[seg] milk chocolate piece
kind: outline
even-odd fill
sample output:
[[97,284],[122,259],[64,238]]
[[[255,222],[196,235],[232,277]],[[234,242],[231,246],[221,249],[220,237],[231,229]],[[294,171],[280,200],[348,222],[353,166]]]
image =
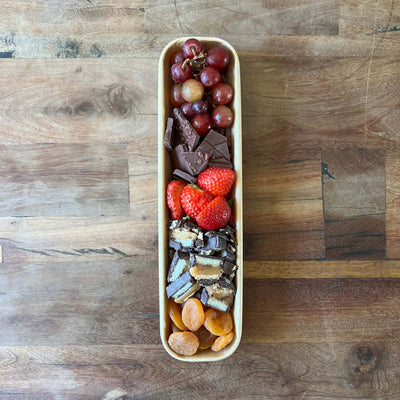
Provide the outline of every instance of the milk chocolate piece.
[[189,270],[189,266],[190,258],[188,253],[184,253],[179,251],[176,251],[173,258],[171,263],[170,266],[167,279],[168,282],[172,282],[179,278],[182,275]]
[[221,278],[219,281],[211,285],[205,287],[202,292],[201,298],[201,302],[205,305],[224,312],[228,312],[233,302],[235,293],[235,289],[233,284],[226,278]]
[[197,182],[197,179],[191,175],[179,169],[175,169],[172,173],[172,175],[183,179],[188,182],[194,184]]
[[167,120],[167,124],[165,132],[164,141],[164,146],[168,151],[172,151],[173,149],[174,136],[173,135],[173,120],[172,118],[168,118]]
[[222,135],[214,130],[211,130],[207,135],[203,141],[199,146],[197,150],[206,153],[210,154],[209,166],[217,166],[232,169],[232,164],[230,160],[230,155],[226,137]]
[[172,167],[175,169],[179,169],[184,171],[185,172],[190,173],[187,163],[183,158],[183,154],[188,151],[188,148],[186,144],[181,144],[177,146],[176,146],[171,153],[171,159]]
[[199,152],[184,152],[182,155],[183,160],[187,163],[187,166],[185,166],[186,170],[189,170],[192,175],[197,175],[201,173],[208,166],[210,157],[208,153],[205,153],[201,151]]
[[173,108],[173,115],[177,128],[178,133],[182,139],[187,145],[189,149],[189,151],[193,151],[197,146],[199,142],[200,137],[196,131],[185,117],[182,112],[181,108]]

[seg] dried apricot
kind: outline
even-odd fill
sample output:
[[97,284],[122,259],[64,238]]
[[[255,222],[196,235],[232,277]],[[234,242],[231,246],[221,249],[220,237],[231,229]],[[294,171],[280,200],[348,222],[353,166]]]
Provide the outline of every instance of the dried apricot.
[[172,350],[181,355],[194,355],[199,347],[199,340],[195,334],[191,332],[187,331],[177,332],[172,333],[169,337],[168,342]]
[[232,341],[233,337],[233,333],[232,331],[227,334],[219,337],[215,340],[211,347],[211,350],[214,351],[219,351],[229,344]]
[[200,329],[195,332],[194,332],[198,338],[200,343],[199,348],[203,350],[206,349],[210,348],[210,347],[217,337],[210,332],[203,326]]
[[171,319],[171,328],[172,332],[179,332],[181,331],[175,324]]
[[181,330],[187,330],[187,328],[183,322],[182,319],[181,314],[181,310],[180,306],[171,299],[168,302],[168,313],[173,323]]
[[204,322],[204,313],[203,306],[199,299],[195,298],[189,298],[185,303],[182,312],[182,320],[184,324],[189,330],[194,331],[198,330],[202,326]]
[[232,319],[231,315],[229,313],[225,313],[214,309],[210,309],[205,312],[204,326],[213,334],[217,336],[221,336],[226,334],[231,331],[233,326]]

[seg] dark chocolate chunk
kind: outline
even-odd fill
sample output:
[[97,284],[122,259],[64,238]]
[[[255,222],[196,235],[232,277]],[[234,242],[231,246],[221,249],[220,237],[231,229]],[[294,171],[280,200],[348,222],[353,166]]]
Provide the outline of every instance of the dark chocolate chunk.
[[208,238],[207,242],[205,246],[205,249],[211,249],[216,251],[220,251],[225,249],[227,247],[227,243],[228,239],[225,235],[218,233],[214,231],[210,231],[205,234]]
[[169,247],[172,248],[177,251],[182,250],[182,244],[176,241],[170,239],[169,242]]
[[176,251],[173,258],[171,263],[170,266],[167,279],[168,282],[172,282],[180,277],[181,275],[189,270],[189,255],[190,254],[177,251]]
[[194,281],[189,272],[186,272],[177,279],[171,283],[166,287],[166,291],[168,298],[174,297],[178,296],[183,293],[190,287],[193,285]]
[[191,175],[179,169],[175,169],[172,173],[172,175],[183,179],[188,182],[191,183],[195,184],[197,181],[197,179]]
[[174,136],[173,135],[173,120],[172,118],[168,118],[167,120],[167,124],[165,132],[164,141],[164,146],[168,151],[172,151],[173,149]]
[[228,276],[232,274],[236,271],[237,267],[235,264],[227,260],[225,260],[223,264],[223,273]]
[[170,220],[168,226],[169,230],[177,229],[177,228],[181,227],[184,221],[183,219],[178,219],[176,220]]
[[182,112],[181,108],[173,108],[173,115],[177,128],[178,133],[183,141],[188,145],[189,151],[193,151],[197,146],[199,142],[200,137],[196,131],[185,117]]
[[235,293],[235,289],[233,284],[226,278],[221,278],[219,281],[211,285],[205,287],[202,292],[201,298],[201,302],[205,305],[224,312],[228,312],[233,302]]
[[221,258],[222,258],[226,260],[231,262],[235,262],[236,258],[235,253],[230,251],[231,250],[225,249],[218,254]]

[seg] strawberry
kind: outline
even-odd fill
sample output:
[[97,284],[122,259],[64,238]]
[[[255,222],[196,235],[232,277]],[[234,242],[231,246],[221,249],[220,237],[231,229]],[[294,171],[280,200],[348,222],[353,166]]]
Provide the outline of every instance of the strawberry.
[[227,196],[231,189],[235,179],[235,173],[231,169],[218,167],[209,167],[199,174],[197,181],[198,186],[204,190],[210,193],[214,196]]
[[199,226],[207,230],[213,230],[221,228],[225,226],[230,221],[231,215],[231,209],[228,203],[224,197],[218,196],[213,200],[197,215],[196,220]]
[[167,186],[167,206],[171,211],[171,215],[172,219],[180,219],[185,216],[185,212],[182,208],[180,201],[180,196],[183,189],[187,184],[185,182],[178,180],[171,180]]
[[210,203],[212,199],[212,195],[204,191],[197,186],[193,184],[188,184],[182,191],[180,197],[180,201],[183,208],[186,213],[193,219]]

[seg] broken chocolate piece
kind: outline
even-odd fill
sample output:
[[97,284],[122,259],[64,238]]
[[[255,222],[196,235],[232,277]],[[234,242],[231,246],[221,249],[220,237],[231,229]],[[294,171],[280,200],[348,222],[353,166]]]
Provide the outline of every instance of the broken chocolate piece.
[[228,238],[224,235],[214,231],[210,231],[205,234],[208,238],[207,242],[205,246],[205,249],[213,249],[211,250],[219,251],[224,250],[227,246]]
[[181,243],[174,240],[171,240],[170,238],[169,243],[169,247],[175,250],[176,251],[181,251],[182,249],[182,245]]
[[173,108],[173,115],[177,128],[178,133],[183,141],[188,145],[189,151],[193,151],[197,146],[199,142],[200,137],[196,131],[190,123],[185,117],[181,109],[179,108]]
[[179,278],[180,276],[189,270],[189,263],[190,261],[189,254],[177,251],[176,251],[173,258],[171,263],[170,266],[167,279],[168,282],[172,282]]
[[175,169],[179,169],[184,171],[185,172],[190,173],[190,171],[188,168],[187,163],[183,158],[183,154],[188,151],[188,148],[186,144],[181,144],[177,146],[176,146],[171,153],[171,159],[172,167]]
[[201,151],[199,152],[183,152],[182,157],[187,164],[186,168],[189,170],[192,175],[197,175],[201,173],[208,166],[210,157],[208,153],[205,153]]
[[192,296],[200,289],[200,285],[198,283],[194,283],[188,290],[179,296],[175,298],[174,299],[176,303],[182,303]]
[[186,272],[177,279],[171,283],[166,287],[166,293],[168,298],[174,298],[181,295],[183,293],[187,291],[194,283],[194,281],[189,272]]
[[205,287],[202,292],[201,298],[201,302],[205,305],[224,312],[228,312],[233,302],[235,293],[235,288],[232,282],[228,279],[223,277],[217,282],[211,285]]
[[231,275],[235,272],[237,268],[236,264],[233,263],[227,260],[225,260],[223,264],[223,271],[224,275],[230,276]]
[[232,145],[232,136],[231,127],[227,127],[229,128],[226,128],[225,132],[225,136],[227,139],[227,143],[228,147],[231,147]]
[[191,183],[195,184],[197,180],[196,178],[180,169],[175,169],[172,173],[172,175],[183,179],[188,182]]
[[165,132],[164,141],[164,146],[168,151],[172,151],[173,149],[174,136],[173,135],[173,120],[172,118],[168,118],[167,120],[167,124]]
[[[196,240],[197,238],[197,234],[184,227],[183,227],[175,229],[169,231],[169,239],[175,242],[177,242],[181,244],[182,248],[193,248]],[[169,246],[172,247],[174,246]]]
[[235,262],[236,258],[235,253],[230,251],[231,250],[225,249],[224,249],[217,255],[224,259],[231,262]]
[[232,169],[232,164],[230,160],[230,155],[227,143],[226,137],[220,134],[214,130],[211,130],[207,135],[203,141],[199,146],[197,150],[198,152],[202,151],[202,152],[210,154],[209,166],[217,166]]
[[192,277],[193,276],[200,285],[204,286],[209,285],[219,280],[222,275],[223,271],[223,261],[215,257],[202,256],[202,255],[191,253],[190,256],[190,267],[189,271]]

